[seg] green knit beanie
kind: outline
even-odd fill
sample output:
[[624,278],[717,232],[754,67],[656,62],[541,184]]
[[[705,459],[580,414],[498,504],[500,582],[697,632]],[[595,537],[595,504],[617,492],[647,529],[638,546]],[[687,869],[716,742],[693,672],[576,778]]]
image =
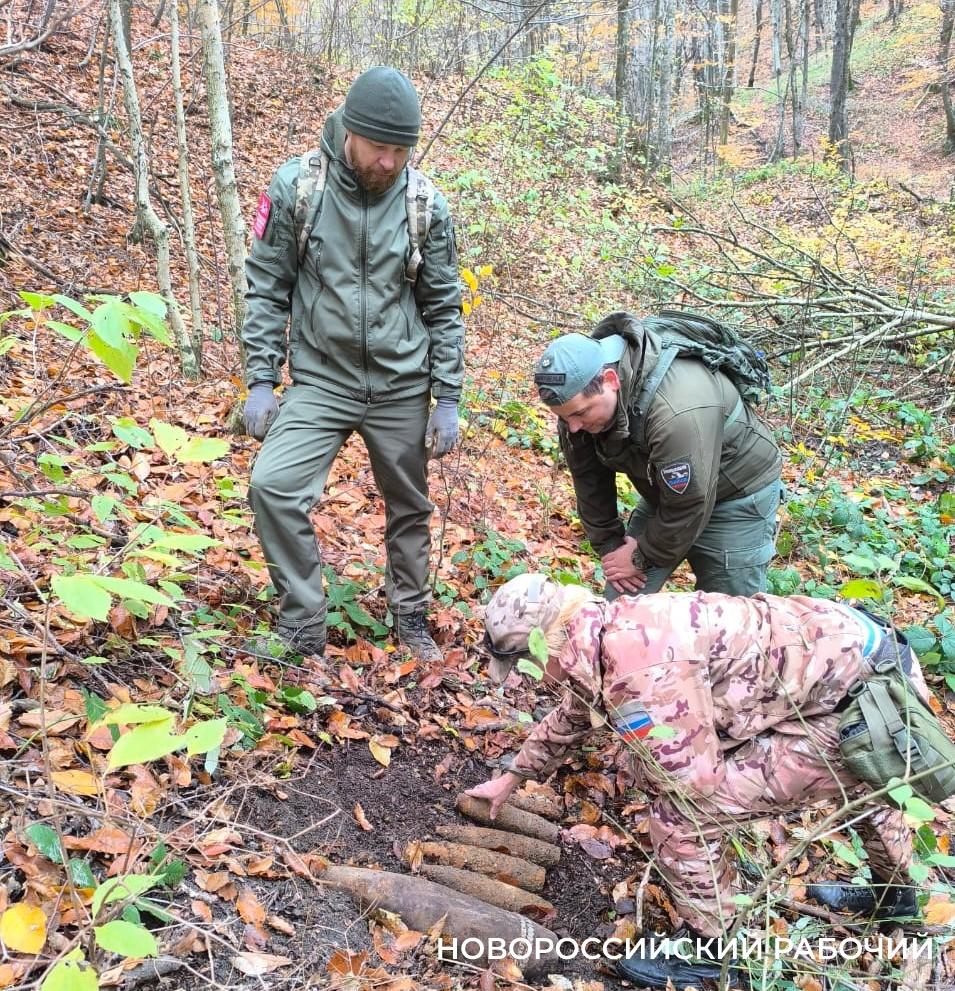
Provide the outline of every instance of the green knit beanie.
[[377,66],[361,74],[352,84],[346,96],[342,123],[347,130],[373,141],[406,147],[417,144],[421,122],[420,106],[414,86],[400,71],[388,66]]

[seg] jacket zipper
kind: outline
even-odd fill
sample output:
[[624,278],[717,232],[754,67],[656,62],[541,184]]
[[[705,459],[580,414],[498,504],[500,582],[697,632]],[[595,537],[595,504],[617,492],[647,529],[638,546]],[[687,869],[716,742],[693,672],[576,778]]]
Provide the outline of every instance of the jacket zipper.
[[361,356],[361,364],[365,389],[365,402],[369,403],[371,399],[371,394],[368,370],[367,313],[367,248],[368,216],[367,193],[363,190],[361,194],[362,221],[360,231],[360,334]]

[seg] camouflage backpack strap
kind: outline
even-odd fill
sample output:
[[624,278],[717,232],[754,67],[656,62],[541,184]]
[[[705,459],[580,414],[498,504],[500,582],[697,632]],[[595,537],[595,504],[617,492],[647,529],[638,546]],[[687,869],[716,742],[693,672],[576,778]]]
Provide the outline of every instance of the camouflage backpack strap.
[[423,260],[422,247],[430,230],[434,209],[435,189],[429,177],[408,165],[407,172],[406,205],[410,250],[409,259],[406,268],[406,279],[414,285]]
[[297,252],[299,265],[303,263],[309,238],[318,216],[328,172],[329,158],[321,149],[312,149],[301,156],[294,213],[294,224],[297,235]]

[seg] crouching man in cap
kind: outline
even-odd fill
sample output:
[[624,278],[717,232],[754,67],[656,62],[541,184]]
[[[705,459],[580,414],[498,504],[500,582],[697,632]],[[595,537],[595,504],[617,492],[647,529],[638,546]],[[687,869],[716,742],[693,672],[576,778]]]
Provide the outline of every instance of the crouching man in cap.
[[[669,886],[672,903],[694,936],[717,937],[729,933],[740,910],[734,899],[741,891],[728,837],[740,823],[831,798],[840,802],[866,794],[866,786],[846,767],[840,747],[840,717],[853,690],[887,665],[922,699],[928,694],[917,660],[890,630],[849,605],[803,597],[732,597],[718,593],[661,594],[602,601],[580,586],[563,586],[539,574],[522,575],[500,587],[487,606],[485,647],[491,654],[490,675],[503,682],[518,657],[527,656],[530,631],[540,627],[549,646],[545,678],[564,687],[561,703],[534,728],[504,774],[467,792],[489,802],[492,817],[523,779],[547,776],[597,728],[608,727],[631,746],[621,752],[632,762],[637,785],[650,795],[649,831],[655,866]],[[918,907],[908,876],[913,839],[900,810],[877,802],[852,820],[866,846],[873,886],[811,885],[808,894],[836,910],[874,912],[881,918],[913,915]],[[677,987],[719,974],[719,961],[646,956],[619,961],[620,974],[639,986],[664,987],[670,978]]]
[[[731,377],[696,358],[677,355],[655,329],[692,318],[636,318],[622,311],[603,318],[591,337],[570,333],[553,340],[537,363],[534,376],[541,400],[557,415],[560,444],[572,476],[581,523],[602,564],[607,583],[605,596],[657,592],[683,560],[689,560],[699,590],[749,596],[766,589],[766,570],[775,550],[775,526],[780,497],[781,456],[768,426],[746,401]],[[625,473],[642,498],[625,524],[618,512],[616,473]]]
[[[321,497],[334,459],[353,431],[362,437],[385,508],[386,593],[399,641],[427,662],[442,657],[427,625],[431,504],[426,473],[427,456],[442,457],[454,447],[458,436],[458,404],[463,378],[463,326],[454,233],[446,202],[426,177],[407,165],[422,122],[414,85],[395,68],[378,66],[357,77],[343,103],[326,121],[320,147],[281,166],[259,201],[248,267],[247,316],[242,330],[249,394],[244,413],[247,433],[264,442],[252,472],[250,491],[256,529],[281,605],[277,633],[299,653],[321,655],[326,645],[326,610],[320,552],[308,514]],[[279,406],[274,393],[287,358],[292,385]]]

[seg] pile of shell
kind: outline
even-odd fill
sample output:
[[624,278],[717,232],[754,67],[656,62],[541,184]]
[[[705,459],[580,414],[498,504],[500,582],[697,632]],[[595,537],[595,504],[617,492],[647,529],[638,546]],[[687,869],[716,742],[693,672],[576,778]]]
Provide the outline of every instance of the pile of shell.
[[443,841],[411,841],[404,850],[405,859],[422,877],[497,907],[545,922],[557,915],[554,906],[540,895],[545,883],[547,869],[556,865],[560,859],[559,828],[554,821],[561,813],[558,803],[544,794],[516,792],[492,821],[488,814],[488,803],[465,795],[457,796],[456,808],[479,825],[447,824],[436,829]]

